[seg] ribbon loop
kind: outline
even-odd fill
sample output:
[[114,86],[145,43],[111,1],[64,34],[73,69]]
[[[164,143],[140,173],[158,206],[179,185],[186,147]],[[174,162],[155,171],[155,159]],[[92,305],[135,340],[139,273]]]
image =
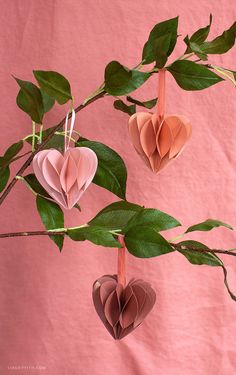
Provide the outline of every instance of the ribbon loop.
[[66,152],[68,150],[71,139],[74,126],[75,120],[75,112],[73,108],[71,111],[71,120],[70,125],[68,139],[67,137],[68,127],[68,123],[69,119],[70,111],[67,113],[65,123],[64,132],[65,130],[64,147],[64,152]]

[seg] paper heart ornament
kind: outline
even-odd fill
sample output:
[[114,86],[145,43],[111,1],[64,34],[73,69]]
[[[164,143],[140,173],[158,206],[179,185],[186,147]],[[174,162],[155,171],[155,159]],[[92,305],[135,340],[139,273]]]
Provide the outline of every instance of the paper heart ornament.
[[133,279],[125,286],[117,282],[117,275],[104,275],[94,282],[93,287],[93,300],[95,308],[102,322],[114,339],[119,340],[123,338],[135,329],[141,324],[152,309],[156,300],[156,295],[150,284],[140,279]]
[[131,116],[129,120],[129,132],[134,148],[144,161],[149,168],[156,174],[160,171],[178,156],[179,156],[191,134],[191,126],[188,120],[185,116],[175,115],[165,115],[162,120],[159,115],[146,112],[138,112]]
[[165,69],[161,69],[158,74],[159,79],[158,88],[158,102],[157,113],[139,112],[132,115],[129,120],[129,132],[134,148],[146,164],[154,173],[158,173],[178,156],[183,150],[185,145],[191,134],[191,125],[189,121],[185,116],[179,115],[167,115],[164,113],[165,107]]
[[67,209],[71,209],[76,204],[92,181],[97,169],[98,160],[94,151],[86,147],[80,147],[76,148],[67,148],[63,156],[59,151],[54,149],[44,150],[37,153],[33,160],[33,169],[37,179],[51,197],[63,207]]

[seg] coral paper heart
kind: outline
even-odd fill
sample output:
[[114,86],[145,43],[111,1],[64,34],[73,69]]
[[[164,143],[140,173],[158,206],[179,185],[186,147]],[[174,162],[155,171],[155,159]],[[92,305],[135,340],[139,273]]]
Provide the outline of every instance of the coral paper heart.
[[90,184],[91,183],[96,172],[98,162],[96,154],[90,149],[86,147],[81,147],[77,148],[68,148],[63,155],[58,151],[54,149],[44,150],[37,153],[33,160],[33,169],[37,179],[51,197],[63,207],[67,209],[71,209],[76,204]]
[[95,308],[102,322],[114,339],[119,340],[121,339],[130,333],[141,324],[154,306],[156,299],[156,295],[150,284],[140,279],[133,279],[125,286],[117,282],[117,275],[104,275],[93,283],[93,300]]
[[132,143],[137,152],[141,157],[149,168],[155,173],[159,172],[179,155],[182,151],[191,134],[191,124],[185,116],[179,115],[164,115],[165,105],[165,69],[161,69],[158,74],[158,104],[157,113],[139,112],[132,115],[129,120],[129,131]]
[[188,120],[185,116],[175,115],[165,115],[162,120],[159,115],[146,112],[138,112],[131,116],[129,120],[129,131],[133,145],[138,154],[140,155],[146,164],[154,173],[158,173],[181,153],[185,145],[191,134],[191,126]]

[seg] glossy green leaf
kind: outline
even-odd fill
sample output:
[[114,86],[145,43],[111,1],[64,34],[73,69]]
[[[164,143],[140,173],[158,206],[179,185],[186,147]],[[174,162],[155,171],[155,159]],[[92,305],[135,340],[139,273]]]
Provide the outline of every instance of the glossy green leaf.
[[[234,301],[236,301],[236,297],[232,291],[231,290],[228,283],[227,276],[227,270],[223,263],[221,259],[214,254],[209,252],[207,253],[202,253],[192,250],[179,250],[179,252],[185,256],[188,260],[191,263],[195,265],[201,265],[218,266],[222,267],[224,275],[224,283],[226,287],[229,294]],[[208,250],[209,248],[205,245],[201,243],[196,241],[189,240],[187,241],[183,241],[178,244],[179,245],[193,248],[204,249]]]
[[44,112],[43,100],[40,89],[35,85],[32,83],[28,81],[24,81],[14,77],[16,81],[21,88],[17,96],[16,102],[17,102],[18,107],[29,115],[34,122],[38,123],[42,123]]
[[196,56],[198,56],[201,60],[206,61],[208,59],[207,55],[200,46],[196,43],[190,41],[187,35],[184,40],[185,42],[188,47],[188,53],[190,52],[194,52]]
[[101,143],[93,141],[85,141],[80,139],[77,143],[77,147],[87,147],[91,149],[96,153],[98,160],[98,166],[93,182],[94,183],[110,191],[114,194],[123,199],[125,199],[126,192],[126,188],[127,172],[126,167],[123,161],[119,155],[113,150],[107,146]]
[[223,54],[225,53],[233,47],[235,43],[236,33],[236,22],[234,22],[232,26],[227,30],[223,32],[220,36],[217,37],[213,40],[208,42],[204,42],[201,46],[205,53],[210,54]]
[[2,192],[6,186],[10,176],[10,171],[9,166],[4,167],[0,168],[0,192]]
[[214,254],[209,252],[205,253],[198,252],[197,250],[195,251],[189,250],[185,250],[184,251],[184,247],[189,247],[198,249],[208,250],[209,248],[205,245],[199,242],[191,240],[186,240],[188,241],[183,241],[177,244],[183,248],[183,249],[179,250],[178,251],[186,257],[190,263],[198,265],[220,266],[223,264],[219,258]]
[[46,191],[40,184],[37,179],[35,175],[32,173],[27,175],[23,177],[30,186],[36,193],[44,196],[45,197],[50,197],[48,193]]
[[[36,199],[37,209],[44,225],[47,230],[62,228],[64,227],[64,216],[63,212],[59,206],[55,203],[44,198],[40,196],[37,196]],[[50,236],[50,237],[55,243],[58,247],[61,252],[62,249],[64,240],[64,236],[62,235],[58,235],[54,236]]]
[[100,211],[89,223],[90,225],[99,227],[103,227],[109,230],[121,229],[120,230],[124,229],[129,221],[138,213],[143,210],[143,207],[126,201],[119,201],[111,204]]
[[157,24],[154,27],[151,31],[147,42],[145,43],[142,55],[142,64],[148,64],[153,62],[160,58],[162,54],[168,57],[172,52],[175,46],[177,39],[178,17],[173,18]]
[[147,208],[139,211],[139,213],[132,218],[128,223],[125,229],[125,233],[126,232],[131,228],[134,226],[143,226],[152,228],[159,232],[165,230],[176,227],[181,225],[176,219],[169,215],[164,212],[151,208]]
[[151,227],[138,225],[140,226],[135,226],[130,229],[125,235],[125,243],[127,248],[130,253],[137,257],[144,258],[148,258],[157,256],[171,252],[175,251],[166,240],[159,234],[157,230]]
[[10,164],[13,158],[20,152],[23,147],[23,142],[22,140],[18,142],[11,145],[6,151],[4,155],[5,156],[0,157],[0,167],[5,167]]
[[128,101],[142,107],[144,107],[148,109],[150,109],[154,107],[157,103],[157,98],[156,98],[146,101],[143,102],[133,98],[131,96],[127,96],[127,101]]
[[202,65],[189,61],[183,60],[178,60],[169,66],[167,69],[173,76],[180,87],[185,90],[201,90],[213,85],[224,80],[206,67]]
[[[201,28],[195,32],[194,33],[190,38],[189,41],[192,43],[196,43],[194,44],[200,45],[206,40],[209,34],[210,29],[212,22],[212,14],[210,14],[210,18],[209,23],[206,27]],[[191,52],[191,51],[188,47],[185,53],[187,53],[186,54]]]
[[122,100],[115,100],[113,104],[115,109],[122,111],[122,112],[126,113],[131,116],[133,114],[136,112],[136,106],[134,105],[129,105],[125,104]]
[[167,61],[168,57],[168,53],[169,47],[171,42],[172,34],[169,33],[158,38],[154,41],[153,46],[152,48],[155,56],[155,63],[156,61],[155,67],[159,68],[160,69],[164,67]]
[[71,90],[70,84],[69,83],[67,79],[62,75],[57,72],[53,71],[48,71],[35,70],[33,73],[39,85],[47,94],[53,98],[60,104],[65,104],[68,100],[72,99]]
[[121,247],[121,246],[117,239],[114,238],[112,234],[107,231],[109,230],[104,229],[104,228],[92,226],[87,226],[89,227],[85,227],[73,229],[68,230],[67,232],[70,238],[75,241],[83,241],[88,240],[93,243],[97,245],[99,245],[107,247],[114,247],[118,248]]
[[55,99],[48,95],[44,90],[40,89],[43,101],[44,111],[44,113],[46,113],[51,110],[55,103]]
[[105,90],[108,94],[112,95],[117,96],[125,95],[135,90],[141,86],[151,75],[151,74],[143,72],[136,70],[131,70],[126,67],[122,65],[117,61],[112,61],[106,66],[105,73]]
[[233,230],[233,227],[230,225],[218,220],[212,219],[207,219],[207,220],[198,224],[191,226],[187,229],[185,233],[196,231],[209,231],[213,229],[214,228],[222,226],[227,228]]

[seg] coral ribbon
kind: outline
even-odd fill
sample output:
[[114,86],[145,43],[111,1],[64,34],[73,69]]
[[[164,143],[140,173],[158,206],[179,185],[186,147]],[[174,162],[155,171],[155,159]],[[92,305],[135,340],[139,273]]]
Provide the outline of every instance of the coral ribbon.
[[164,117],[165,107],[165,69],[161,69],[158,74],[158,98],[157,113],[161,121],[162,121]]
[[117,275],[118,283],[122,284],[124,288],[126,286],[126,282],[125,267],[125,253],[126,249],[123,236],[120,235],[118,238],[119,241],[122,247],[123,248],[118,248],[118,261],[117,268],[118,266]]

